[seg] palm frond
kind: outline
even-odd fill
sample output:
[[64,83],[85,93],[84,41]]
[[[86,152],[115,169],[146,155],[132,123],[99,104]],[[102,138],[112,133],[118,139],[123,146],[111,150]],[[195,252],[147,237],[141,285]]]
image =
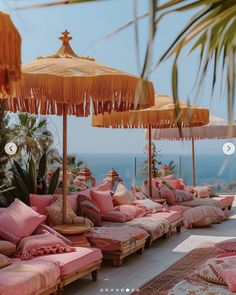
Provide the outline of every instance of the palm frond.
[[16,8],[16,10],[22,10],[36,8],[44,8],[63,5],[77,4],[82,3],[94,2],[109,1],[107,0],[63,0],[61,1],[52,2],[46,3],[38,4],[26,6]]

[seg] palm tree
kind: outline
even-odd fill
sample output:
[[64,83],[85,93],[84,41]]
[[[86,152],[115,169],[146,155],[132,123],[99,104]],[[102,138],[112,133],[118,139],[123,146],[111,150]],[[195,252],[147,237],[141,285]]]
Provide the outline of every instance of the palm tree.
[[[155,70],[164,61],[170,57],[174,57],[172,68],[172,90],[176,103],[176,109],[178,113],[178,87],[179,81],[178,79],[179,59],[185,47],[190,47],[189,55],[198,50],[200,60],[198,73],[196,78],[195,89],[199,90],[203,83],[210,66],[212,63],[215,70],[211,71],[212,77],[211,86],[212,94],[219,84],[223,90],[226,85],[228,102],[228,113],[229,121],[233,123],[233,108],[235,92],[235,75],[236,53],[236,0],[169,0],[159,6],[157,0],[149,0],[150,4],[150,8],[148,12],[141,15],[137,15],[131,20],[108,35],[110,37],[121,31],[131,25],[135,26],[135,34],[137,47],[138,43],[137,23],[141,18],[149,17],[150,21],[150,36],[143,67],[142,66],[141,76],[146,77],[151,68],[152,49],[154,37],[158,39],[157,27],[162,20],[171,13],[184,13],[189,11],[194,13],[186,26],[182,29],[162,56],[156,63]],[[54,2],[35,5],[32,7],[44,7],[68,4],[75,4],[87,2],[103,2],[100,0],[62,0]],[[223,79],[217,80],[217,74],[220,70],[223,73],[227,73],[227,79]],[[135,6],[137,1],[133,1]]]
[[11,130],[13,141],[17,143],[18,151],[17,155],[21,158],[25,155],[28,159],[32,155],[36,160],[40,158],[44,153],[47,154],[48,163],[52,165],[55,161],[59,162],[59,154],[57,150],[53,148],[54,138],[52,132],[48,128],[46,119],[39,117],[35,115],[24,113],[19,113],[17,119],[17,123],[11,126]]

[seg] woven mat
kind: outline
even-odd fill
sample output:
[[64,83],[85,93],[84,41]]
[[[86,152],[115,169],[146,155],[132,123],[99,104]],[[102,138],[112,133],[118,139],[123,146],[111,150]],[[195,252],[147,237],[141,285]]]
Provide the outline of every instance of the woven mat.
[[163,272],[149,281],[139,288],[139,291],[132,292],[132,295],[166,295],[171,288],[176,284],[182,280],[192,275],[196,269],[208,259],[213,257],[221,251],[215,247],[211,246],[209,247],[204,247],[195,249],[190,252],[168,268]]

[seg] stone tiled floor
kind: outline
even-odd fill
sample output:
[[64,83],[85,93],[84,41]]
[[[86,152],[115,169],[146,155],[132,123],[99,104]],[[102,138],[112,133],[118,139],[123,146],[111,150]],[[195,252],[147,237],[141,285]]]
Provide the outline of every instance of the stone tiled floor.
[[129,294],[132,289],[137,289],[144,283],[160,273],[187,253],[201,244],[207,242],[217,242],[229,238],[236,237],[236,203],[232,210],[231,218],[227,221],[207,228],[188,230],[184,229],[181,234],[173,233],[169,240],[160,239],[152,245],[152,249],[146,249],[143,255],[134,255],[125,259],[123,266],[118,268],[112,267],[111,263],[107,262],[103,263],[98,282],[92,282],[89,276],[81,279],[73,283],[65,288],[63,294],[68,295],[120,295]]

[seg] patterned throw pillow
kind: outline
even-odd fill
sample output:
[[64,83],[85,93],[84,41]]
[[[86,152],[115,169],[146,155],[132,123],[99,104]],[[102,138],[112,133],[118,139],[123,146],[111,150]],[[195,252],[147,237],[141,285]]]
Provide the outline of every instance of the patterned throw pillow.
[[150,199],[145,199],[147,200],[135,200],[134,203],[136,206],[141,208],[145,209],[147,213],[152,213],[161,212],[163,208],[163,205],[160,204],[155,202]]
[[212,224],[218,223],[225,219],[225,215],[223,211],[221,209],[211,206],[200,206],[189,209],[183,213],[183,222],[185,226],[185,227],[189,228],[196,227],[203,227],[208,226]]
[[173,190],[168,187],[164,184],[161,184],[159,188],[159,190],[160,198],[165,199],[166,199],[166,203],[171,206],[175,204],[175,195]]
[[232,238],[234,239],[230,239],[217,243],[216,242],[216,246],[222,250],[228,252],[236,252],[236,238]]
[[194,199],[194,195],[191,193],[187,191],[176,189],[174,193],[175,193],[175,202],[178,203],[179,203],[192,200]]
[[221,274],[221,270],[219,267],[219,265],[216,258],[210,258],[212,259],[208,259],[203,265],[201,265],[197,271],[197,275],[203,279],[208,282],[224,285],[226,285],[226,283],[223,278]]
[[236,258],[234,255],[234,257],[212,258],[206,261],[198,270],[197,274],[206,281],[224,285],[227,285],[229,289],[232,293],[236,291]]
[[[48,207],[47,208],[48,213],[54,225],[58,225],[62,224],[63,220],[63,198],[61,197],[60,196],[57,200]],[[91,226],[93,226],[92,222],[88,219],[82,217],[78,217],[71,208],[68,202],[67,203],[66,222],[64,223],[69,224],[85,224]]]
[[0,269],[4,267],[12,264],[11,259],[8,257],[2,254],[0,254]]
[[10,257],[11,256],[15,253],[16,249],[16,245],[8,241],[2,240],[0,240],[0,254],[2,254]]
[[195,189],[196,195],[199,198],[209,198],[210,196],[210,192],[208,187],[206,186],[197,186],[193,189]]
[[119,183],[117,187],[114,195],[113,196],[113,197],[116,201],[118,205],[128,205],[132,204],[132,203],[135,199],[133,195],[129,191],[122,183]]
[[94,226],[101,226],[101,216],[99,207],[97,206],[95,202],[85,196],[81,195],[78,195],[77,200],[78,204],[78,208],[77,215],[87,218],[93,222]]

